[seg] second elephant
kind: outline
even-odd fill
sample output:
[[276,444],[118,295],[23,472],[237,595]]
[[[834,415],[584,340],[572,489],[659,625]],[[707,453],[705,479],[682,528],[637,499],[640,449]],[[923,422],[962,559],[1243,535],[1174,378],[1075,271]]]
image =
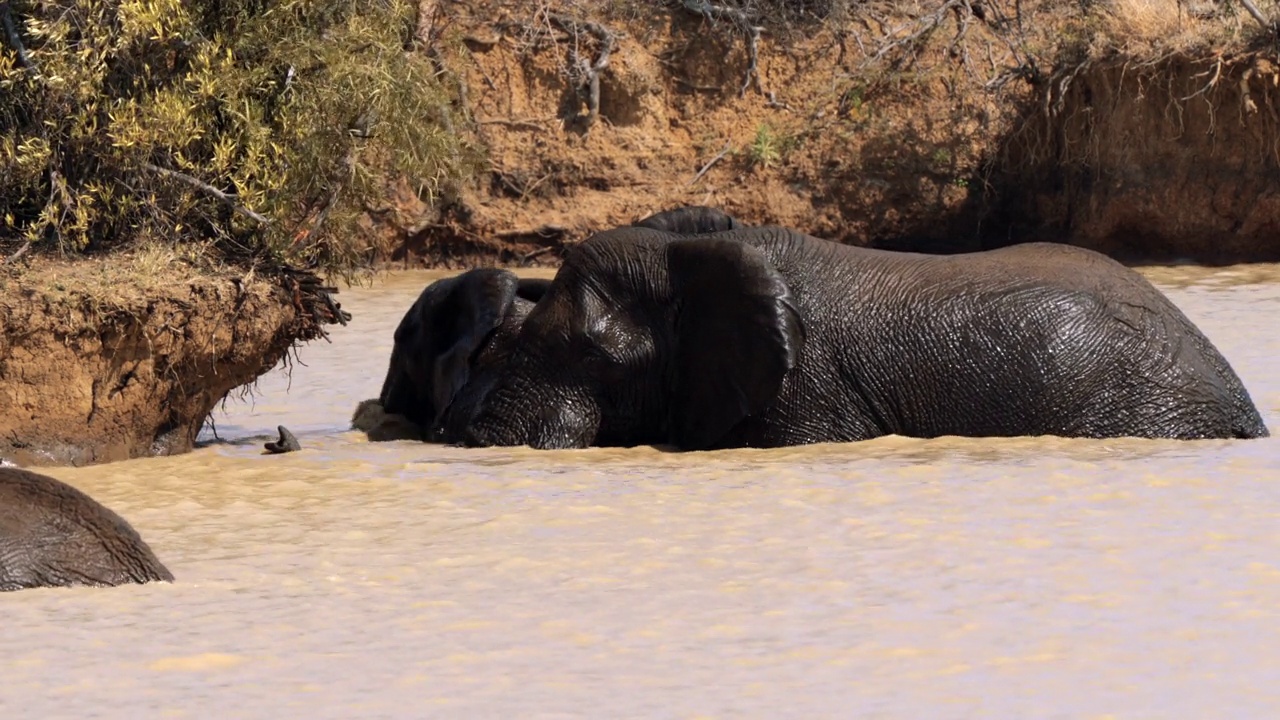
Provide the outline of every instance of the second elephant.
[[129,523],[79,490],[51,477],[16,468],[0,468],[0,591],[77,585],[104,586],[174,580],[173,576]]

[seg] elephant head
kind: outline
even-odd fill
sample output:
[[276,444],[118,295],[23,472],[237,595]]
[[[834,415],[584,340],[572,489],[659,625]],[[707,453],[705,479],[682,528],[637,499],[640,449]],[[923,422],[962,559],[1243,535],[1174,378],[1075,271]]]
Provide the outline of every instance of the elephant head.
[[[478,365],[495,366],[513,347],[522,320],[553,286],[552,279],[518,278],[510,272],[496,269],[477,269],[429,284],[406,313],[396,331],[392,355],[379,397],[361,402],[352,419],[353,428],[365,431],[370,440],[422,439],[436,441],[447,410],[460,399],[459,407],[472,407],[481,394],[477,387],[464,392]],[[633,227],[645,227],[683,235],[695,235],[742,227],[738,221],[713,207],[691,206],[664,211],[637,221]]]
[[693,237],[633,226],[598,233],[571,251],[551,285],[525,319],[505,361],[478,372],[466,402],[447,418],[445,437],[469,445],[528,445],[544,448],[667,442],[686,449],[713,448],[739,421],[772,405],[786,373],[794,367],[805,340],[804,325],[785,281],[759,248],[729,238]]
[[[508,270],[475,269],[457,276],[437,281],[425,288],[395,330],[393,351],[378,401],[380,408],[363,403],[352,423],[369,432],[371,439],[398,439],[410,435],[409,428],[418,428],[421,439],[432,439],[445,412],[468,381],[476,363],[495,362],[510,343],[499,340],[512,334],[525,314],[550,284],[545,280],[521,280]],[[373,432],[375,426],[391,430]],[[389,417],[394,427],[386,423]]]

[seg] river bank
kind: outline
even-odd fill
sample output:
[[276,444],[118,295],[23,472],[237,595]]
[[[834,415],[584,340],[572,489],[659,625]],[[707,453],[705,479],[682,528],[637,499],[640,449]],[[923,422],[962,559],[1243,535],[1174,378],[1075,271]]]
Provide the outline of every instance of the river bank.
[[213,408],[235,389],[251,383],[282,361],[296,344],[326,336],[325,326],[346,321],[346,316],[317,278],[302,272],[270,276],[192,265],[165,251],[154,251],[72,261],[42,258],[0,272],[0,458],[23,466],[78,465],[188,452]]

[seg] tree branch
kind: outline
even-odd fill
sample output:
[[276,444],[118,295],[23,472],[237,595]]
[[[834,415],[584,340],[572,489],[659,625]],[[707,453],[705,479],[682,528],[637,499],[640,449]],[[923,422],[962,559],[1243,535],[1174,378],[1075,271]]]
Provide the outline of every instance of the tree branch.
[[7,265],[16,261],[28,252],[32,244],[31,240],[27,240],[18,250],[6,258],[0,265]]
[[189,175],[149,163],[143,163],[142,168],[162,176],[176,180],[217,199],[228,205],[236,212],[261,224],[266,225],[271,223],[270,219],[252,210],[238,204],[233,196],[209,184]]
[[1274,30],[1275,26],[1267,20],[1263,14],[1251,0],[1240,0],[1241,3],[1253,18],[1265,29]]
[[1,0],[0,5],[0,22],[3,26],[9,43],[17,55],[20,62],[29,74],[38,75],[38,68],[29,55],[18,34],[14,21],[9,0]]
[[293,236],[291,244],[295,245],[315,235],[320,229],[337,203],[340,195],[354,172],[356,157],[358,146],[352,145],[344,157],[340,169],[333,179],[324,199],[299,225]]

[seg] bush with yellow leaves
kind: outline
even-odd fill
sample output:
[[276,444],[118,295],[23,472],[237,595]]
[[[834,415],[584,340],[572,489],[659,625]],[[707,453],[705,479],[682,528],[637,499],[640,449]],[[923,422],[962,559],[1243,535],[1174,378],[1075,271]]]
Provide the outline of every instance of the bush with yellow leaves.
[[408,178],[426,199],[474,170],[478,154],[453,132],[448,95],[427,58],[412,50],[418,3],[399,0],[14,0],[0,6],[0,246],[73,252],[114,249],[139,242],[203,243],[230,261],[271,261],[332,270],[350,269],[364,260],[350,230],[361,205],[383,189],[387,178]]

